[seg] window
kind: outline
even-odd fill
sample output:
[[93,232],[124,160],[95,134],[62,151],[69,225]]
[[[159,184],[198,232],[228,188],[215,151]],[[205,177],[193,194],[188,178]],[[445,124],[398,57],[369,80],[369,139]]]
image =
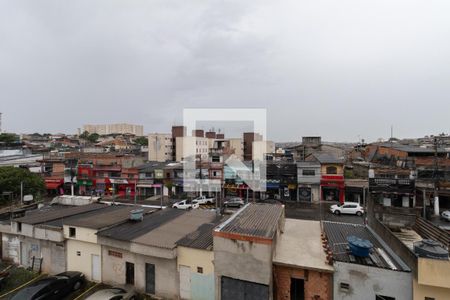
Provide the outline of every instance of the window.
[[17,222],[17,232],[21,232],[22,230],[22,223],[21,222]]
[[203,267],[197,267],[197,273],[203,274]]
[[108,254],[109,256],[113,256],[115,257],[122,258],[122,253],[116,251],[110,250],[109,249]]
[[305,176],[315,176],[315,170],[302,170],[302,175]]
[[329,174],[337,174],[337,168],[334,166],[330,166],[326,168],[326,173]]
[[350,289],[350,285],[347,283],[341,282],[340,285],[340,290],[344,292],[348,292]]
[[72,227],[69,227],[69,237],[74,238],[76,237],[76,228]]
[[395,300],[395,298],[393,297],[378,295],[377,294],[375,300]]

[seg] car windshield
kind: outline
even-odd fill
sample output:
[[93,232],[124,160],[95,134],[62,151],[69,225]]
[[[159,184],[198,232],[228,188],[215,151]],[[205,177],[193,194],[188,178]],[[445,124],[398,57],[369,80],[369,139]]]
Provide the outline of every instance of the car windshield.
[[126,291],[120,288],[114,288],[110,289],[111,293],[116,294],[121,294],[126,293]]

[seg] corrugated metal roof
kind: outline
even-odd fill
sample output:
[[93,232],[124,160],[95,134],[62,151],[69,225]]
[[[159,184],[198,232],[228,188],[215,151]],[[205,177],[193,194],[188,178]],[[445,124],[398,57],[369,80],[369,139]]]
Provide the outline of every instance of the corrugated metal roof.
[[225,220],[221,218],[217,218],[214,222],[200,225],[195,231],[190,233],[182,238],[175,243],[179,246],[182,246],[192,248],[208,250],[213,250],[213,237],[212,230],[221,222]]
[[272,239],[276,233],[279,222],[284,210],[284,206],[277,204],[249,203],[245,206],[234,215],[227,221],[220,226],[216,231],[241,235],[246,236]]
[[[388,269],[395,269],[401,271],[409,271],[400,260],[400,258],[391,255],[392,251],[371,232],[367,226],[358,224],[352,224],[336,222],[323,221],[323,229],[327,237],[329,245],[333,254],[333,259],[337,261],[352,263]],[[347,238],[349,236],[355,236],[369,241],[374,245],[370,257],[360,257],[352,255],[349,249]],[[380,253],[377,249],[381,249],[385,253],[392,264],[389,263]]]
[[213,211],[203,210],[192,210],[183,214],[169,222],[165,223],[151,231],[134,239],[133,242],[146,245],[168,249],[172,249],[176,247],[176,242],[189,233],[197,229],[201,224],[213,222],[217,214]]
[[343,159],[337,157],[333,154],[332,153],[320,152],[319,152],[311,154],[322,164],[339,164],[343,163]]
[[20,218],[14,219],[14,221],[20,222],[33,225],[52,221],[73,216],[93,211],[107,207],[106,205],[97,203],[81,206],[65,206],[59,205],[49,206],[39,209],[27,212],[25,216]]
[[111,206],[108,206],[99,211],[95,211],[84,214],[71,217],[64,220],[64,225],[76,226],[81,227],[95,229],[99,229],[111,226],[125,221],[129,218],[131,210],[139,209],[143,209],[145,214],[156,209],[149,208],[144,208],[140,206],[126,206],[115,205]]
[[97,235],[113,239],[124,241],[130,241],[153,230],[158,227],[178,217],[186,212],[182,210],[168,208],[163,210],[160,210],[151,214],[145,215],[143,221],[139,222],[130,221],[98,232]]

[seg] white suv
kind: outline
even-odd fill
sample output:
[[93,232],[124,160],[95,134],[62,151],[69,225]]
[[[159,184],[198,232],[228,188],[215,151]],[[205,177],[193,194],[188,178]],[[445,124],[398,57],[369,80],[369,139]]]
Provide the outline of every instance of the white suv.
[[343,214],[355,214],[361,217],[364,213],[364,209],[359,203],[353,202],[345,202],[342,204],[336,204],[331,206],[330,209],[331,213],[338,215],[342,213]]

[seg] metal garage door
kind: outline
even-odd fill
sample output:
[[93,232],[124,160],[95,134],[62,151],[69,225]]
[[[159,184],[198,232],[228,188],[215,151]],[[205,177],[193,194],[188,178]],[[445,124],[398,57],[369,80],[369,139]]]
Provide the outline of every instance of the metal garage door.
[[269,287],[266,285],[245,281],[222,276],[221,279],[221,300],[260,300],[269,299]]

